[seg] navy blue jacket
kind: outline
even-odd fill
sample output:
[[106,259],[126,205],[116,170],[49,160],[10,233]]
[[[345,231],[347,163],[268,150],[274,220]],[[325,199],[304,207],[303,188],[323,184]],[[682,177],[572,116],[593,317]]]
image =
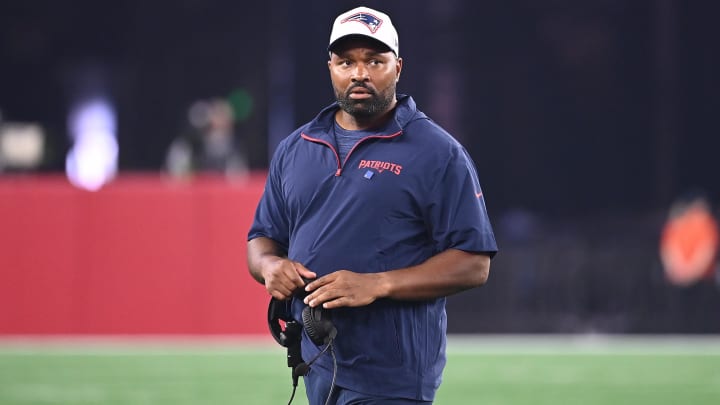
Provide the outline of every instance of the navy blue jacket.
[[[451,136],[417,109],[411,97],[399,95],[393,118],[374,135],[365,138],[355,145],[343,162],[339,161],[333,134],[334,116],[338,108],[336,103],[322,110],[315,119],[301,127],[280,143],[272,160],[266,186],[248,237],[270,237],[288,252],[288,257],[303,264],[320,276],[342,269],[363,273],[383,272],[419,264],[449,248],[494,255],[497,249],[474,165],[464,148]],[[335,346],[338,362],[337,385],[360,392],[432,401],[445,365],[446,327],[445,298],[422,301],[401,301],[381,299],[365,307],[333,309],[332,318],[338,330]],[[326,353],[313,366],[311,372],[332,373],[332,359]],[[308,361],[320,351],[305,334],[303,338],[303,358]],[[294,317],[300,321],[303,303],[296,299],[292,306]]]

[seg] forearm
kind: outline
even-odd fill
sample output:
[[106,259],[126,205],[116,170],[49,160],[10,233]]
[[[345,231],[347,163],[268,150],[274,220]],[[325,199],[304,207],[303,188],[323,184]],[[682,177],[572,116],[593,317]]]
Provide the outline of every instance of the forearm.
[[281,258],[286,257],[284,253],[272,239],[262,237],[249,240],[247,247],[247,258],[249,271],[252,277],[260,283],[265,285],[265,279],[262,273],[263,266],[263,262],[275,258]]
[[431,258],[419,265],[380,273],[358,273],[347,270],[339,270],[324,276],[308,284],[307,289],[310,293],[304,301],[312,307],[322,304],[325,308],[354,307],[367,305],[380,298],[390,298],[398,300],[424,300],[446,296],[484,284],[488,278],[490,259],[487,255],[470,253],[454,249],[450,249]]
[[401,300],[414,300],[429,299],[451,295],[465,290],[483,285],[487,280],[489,275],[490,257],[486,255],[471,253],[455,249],[450,249],[437,255],[418,265],[377,274],[382,296],[389,298]]

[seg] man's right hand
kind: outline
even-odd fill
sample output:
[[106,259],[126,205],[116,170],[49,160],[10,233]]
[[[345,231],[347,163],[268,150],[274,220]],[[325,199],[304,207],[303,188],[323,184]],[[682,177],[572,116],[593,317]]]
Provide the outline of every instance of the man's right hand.
[[280,300],[284,300],[289,298],[299,290],[304,290],[306,284],[306,280],[313,280],[317,275],[300,263],[286,258],[277,257],[273,259],[267,258],[262,268],[262,273],[266,289],[273,297]]
[[248,241],[248,267],[251,275],[259,282],[263,284],[270,295],[279,300],[285,300],[292,296],[298,289],[304,289],[306,282],[303,278],[312,280],[317,277],[316,273],[312,272],[302,264],[287,258],[272,239],[264,237],[259,237]]

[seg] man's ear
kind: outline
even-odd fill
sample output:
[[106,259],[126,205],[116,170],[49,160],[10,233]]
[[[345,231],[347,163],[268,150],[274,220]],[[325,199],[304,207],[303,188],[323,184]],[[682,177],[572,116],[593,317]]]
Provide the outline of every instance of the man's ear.
[[399,82],[400,77],[402,69],[403,62],[402,58],[398,57],[396,63],[396,83]]

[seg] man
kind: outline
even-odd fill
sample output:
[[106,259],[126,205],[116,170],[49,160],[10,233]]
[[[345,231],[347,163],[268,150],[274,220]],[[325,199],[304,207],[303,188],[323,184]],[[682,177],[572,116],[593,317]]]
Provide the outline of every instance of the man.
[[[319,356],[304,379],[309,404],[397,404],[432,403],[445,364],[446,328],[445,296],[484,284],[488,277],[490,259],[497,249],[474,166],[466,151],[456,140],[417,109],[412,97],[395,93],[403,66],[399,53],[397,33],[388,15],[362,6],[342,14],[335,20],[330,38],[328,67],[337,102],[322,110],[317,117],[294,132],[279,145],[272,160],[265,190],[249,233],[248,260],[250,272],[276,300],[291,299],[293,318],[300,321],[303,308],[320,306],[330,313],[337,332],[333,347],[337,370],[330,355]],[[322,349],[302,333],[302,356],[306,360],[315,358]],[[303,287],[308,295],[303,301],[293,294]],[[311,280],[306,286],[302,278]]]

